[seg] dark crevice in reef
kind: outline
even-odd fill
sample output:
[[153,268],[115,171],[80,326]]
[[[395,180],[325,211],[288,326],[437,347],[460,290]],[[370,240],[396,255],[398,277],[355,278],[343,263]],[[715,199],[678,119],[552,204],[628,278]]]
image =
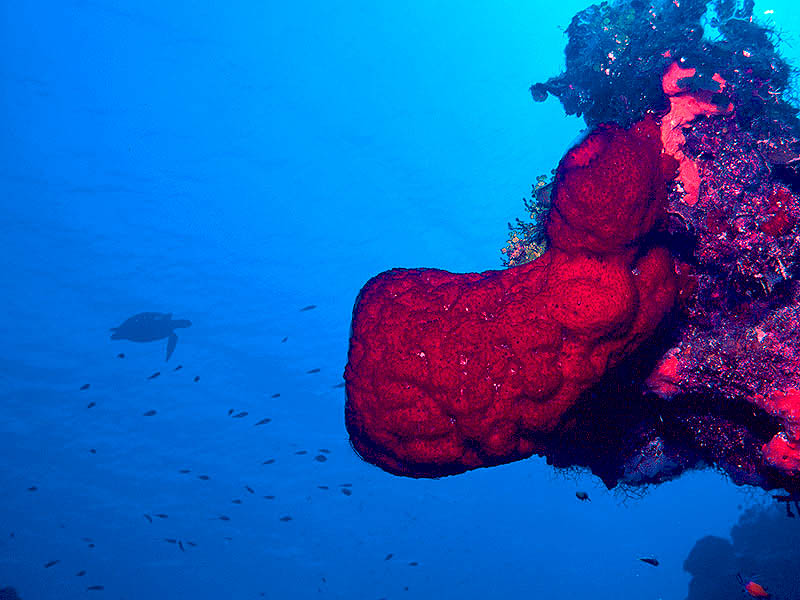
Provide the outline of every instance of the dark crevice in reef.
[[775,164],[771,165],[771,172],[776,181],[784,184],[790,189],[793,194],[800,194],[800,165],[796,162],[792,164]]
[[757,485],[770,489],[791,486],[791,481],[776,471],[766,470],[761,459],[760,447],[781,430],[780,422],[744,399],[721,397],[711,391],[706,395],[686,395],[665,399],[643,391],[643,381],[658,359],[672,343],[674,327],[664,326],[661,335],[604,377],[602,381],[584,394],[580,401],[564,418],[564,426],[547,440],[548,447],[558,449],[548,454],[548,463],[558,467],[587,467],[611,489],[620,484],[640,485],[671,480],[685,470],[705,466],[715,466],[727,472],[734,483]]
[[696,235],[688,226],[686,229],[682,228],[671,231],[656,230],[650,234],[650,239],[646,240],[652,245],[663,246],[670,250],[671,255],[675,258],[684,262],[693,262],[697,243]]
[[643,381],[653,369],[657,361],[674,342],[674,321],[680,317],[675,313],[666,322],[664,327],[659,328],[659,334],[616,368],[609,371],[600,382],[583,394],[579,401],[562,419],[563,426],[547,439],[547,447],[556,449],[548,453],[548,463],[558,467],[588,466],[610,489],[623,478],[623,466],[620,456],[631,455],[642,439],[645,430],[655,434],[663,424],[659,417],[659,402],[645,402],[642,393]]

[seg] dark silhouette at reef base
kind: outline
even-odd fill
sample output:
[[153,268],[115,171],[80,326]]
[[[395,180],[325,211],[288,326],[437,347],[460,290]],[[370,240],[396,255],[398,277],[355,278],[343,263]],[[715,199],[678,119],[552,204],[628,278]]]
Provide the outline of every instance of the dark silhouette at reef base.
[[0,589],[0,600],[21,600],[17,593],[15,589],[11,587],[4,587]]

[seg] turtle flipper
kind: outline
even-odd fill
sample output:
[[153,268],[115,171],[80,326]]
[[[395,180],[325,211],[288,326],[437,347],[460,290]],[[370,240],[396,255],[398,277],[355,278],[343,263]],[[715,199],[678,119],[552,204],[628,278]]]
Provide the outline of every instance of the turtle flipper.
[[174,332],[169,335],[168,339],[165,362],[168,361],[172,354],[175,349],[178,339],[178,337]]

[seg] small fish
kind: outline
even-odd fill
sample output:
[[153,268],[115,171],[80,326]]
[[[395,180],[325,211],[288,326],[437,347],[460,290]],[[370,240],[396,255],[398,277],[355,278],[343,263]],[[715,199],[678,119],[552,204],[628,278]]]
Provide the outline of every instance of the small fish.
[[318,462],[323,462],[327,461],[327,457],[325,455],[321,454],[314,457],[314,459]]
[[770,594],[764,587],[757,583],[753,581],[749,581],[744,587],[745,591],[753,598],[770,598]]
[[168,517],[168,515],[163,513],[154,513],[154,517],[155,516],[162,519],[167,519]]
[[655,558],[645,557],[641,557],[643,558],[639,558],[639,560],[650,565],[655,566],[659,566],[659,561]]
[[104,590],[104,586],[102,585],[92,585],[87,587],[87,591],[100,591]]
[[39,490],[37,486],[29,486],[31,487],[27,488],[27,491],[32,492]]
[[123,353],[119,353],[116,358],[123,359],[125,358],[125,354]]
[[341,388],[345,387],[345,383],[343,382],[336,384],[332,386],[335,389]]
[[341,491],[344,495],[349,496],[353,495],[352,494],[352,490],[348,488],[342,488]]
[[179,540],[178,543],[178,545],[181,551],[185,552],[185,548],[184,547],[182,541]]
[[327,490],[329,489],[329,486],[323,485],[317,485],[318,489]]
[[273,419],[269,418],[264,418],[253,425],[256,426],[260,426],[258,425],[268,424]]
[[276,459],[267,459],[262,463],[263,465],[274,464],[276,461]]
[[238,413],[233,415],[232,418],[242,418],[246,417],[249,413],[246,411],[242,411]]
[[233,539],[233,538],[229,536],[225,536],[224,539],[228,541],[232,541]]
[[242,504],[242,500],[238,499],[233,499],[232,502],[233,503],[238,505]]
[[199,374],[198,376],[195,376],[193,380],[195,382],[199,382],[200,378]]
[[280,393],[276,393],[271,395],[271,398],[277,398],[281,396],[281,394]]
[[244,487],[249,493],[254,494],[255,494],[254,490],[250,487],[246,485]]
[[305,372],[308,374],[311,374],[318,373],[322,370],[319,368],[313,368]]
[[281,340],[281,343],[286,343],[284,342],[288,341],[288,337],[289,336],[285,337]]
[[186,541],[187,544],[193,547],[196,547],[197,545],[197,544],[191,541]]
[[84,391],[89,389],[91,384],[87,383],[85,384],[84,384],[80,387],[80,391]]
[[182,369],[183,367],[183,366],[179,364],[180,365],[177,365],[174,369],[174,371],[178,371]]
[[147,417],[156,415],[157,413],[157,411],[153,409],[152,409],[143,413],[143,416],[147,416]]
[[230,409],[229,409],[227,414],[229,415],[227,416],[230,416],[236,411],[232,408]]
[[301,312],[312,310],[316,308],[317,306],[313,304],[309,305],[308,305],[300,309],[300,313]]
[[177,542],[177,540],[173,538],[164,538],[164,542],[165,541],[172,544],[176,544]]
[[276,496],[272,495],[266,495],[262,497],[266,498],[264,499],[272,500],[276,498]]
[[411,566],[418,566],[419,563],[416,561],[412,561],[408,563],[410,567]]
[[339,487],[352,487],[352,483],[343,483],[339,485],[341,486]]
[[94,543],[90,543],[86,546],[91,549],[96,547]]
[[292,519],[292,517],[288,515],[287,515],[280,518],[280,521],[285,522],[291,521]]
[[179,472],[181,474],[187,474],[191,472],[191,470],[189,469],[180,469]]
[[92,401],[87,405],[87,409],[94,408],[92,407],[96,406],[96,402]]
[[386,561],[390,560],[394,555],[392,554],[394,553],[388,553],[384,559]]
[[576,491],[575,494],[576,498],[582,501],[591,501],[587,492],[581,491]]
[[736,578],[739,583],[750,596],[754,598],[770,598],[771,596],[762,585],[750,580],[746,585],[740,573],[736,573]]
[[197,478],[206,481],[210,479],[210,476],[206,475],[198,475]]
[[92,454],[96,454],[96,449],[92,448],[88,451]]
[[44,568],[49,568],[59,563],[61,561],[59,560],[52,560],[44,564]]
[[147,377],[148,380],[151,380],[156,378],[162,374],[158,371],[154,372],[154,373]]
[[221,515],[217,518],[220,520],[225,521],[229,521],[231,520],[229,516],[225,515]]
[[320,447],[319,452],[326,454],[330,454],[331,452],[329,449],[325,448],[321,448]]
[[77,578],[78,577],[81,577],[86,575],[86,570],[81,570],[76,573]]
[[301,450],[294,453],[297,455],[304,455],[308,453],[308,451],[306,450]]
[[148,520],[148,522],[152,523],[153,521],[152,517],[148,514],[144,514],[143,516]]

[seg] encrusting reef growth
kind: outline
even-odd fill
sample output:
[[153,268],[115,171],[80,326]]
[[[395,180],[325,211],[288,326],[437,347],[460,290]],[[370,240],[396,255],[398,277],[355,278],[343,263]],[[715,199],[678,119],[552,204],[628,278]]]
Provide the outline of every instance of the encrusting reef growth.
[[736,483],[800,492],[800,122],[791,95],[793,70],[776,51],[777,33],[754,19],[752,0],[632,1],[595,4],[575,16],[567,30],[566,71],[530,88],[534,101],[557,96],[567,113],[582,116],[593,131],[561,160],[554,177],[540,176],[525,206],[532,221],[516,221],[504,252],[505,270],[460,275],[432,269],[395,269],[374,277],[362,290],[355,306],[346,382],[346,422],[353,446],[362,457],[393,473],[418,477],[439,476],[543,454],[553,465],[590,467],[608,486],[652,484],[672,478],[686,469],[713,466],[725,471]]

